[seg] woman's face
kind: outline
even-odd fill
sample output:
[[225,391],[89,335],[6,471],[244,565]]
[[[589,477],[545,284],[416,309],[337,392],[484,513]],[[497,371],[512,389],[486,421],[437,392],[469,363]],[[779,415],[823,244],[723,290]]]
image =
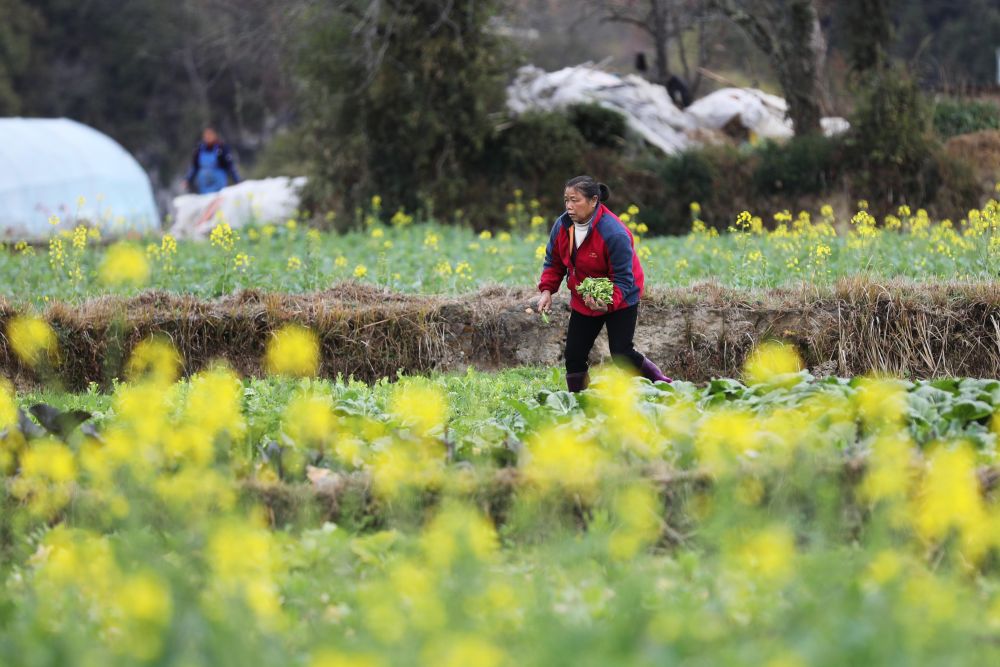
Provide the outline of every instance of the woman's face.
[[566,187],[564,194],[564,200],[567,212],[574,223],[582,223],[589,219],[593,213],[597,202],[597,197],[588,198],[576,188],[572,187]]

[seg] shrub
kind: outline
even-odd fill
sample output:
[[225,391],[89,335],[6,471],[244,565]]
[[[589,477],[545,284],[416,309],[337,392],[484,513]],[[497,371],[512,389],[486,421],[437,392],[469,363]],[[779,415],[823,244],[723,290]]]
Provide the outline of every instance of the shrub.
[[851,174],[850,188],[852,196],[869,200],[875,216],[885,215],[904,203],[924,205],[941,217],[960,215],[969,208],[978,204],[978,188],[970,166],[947,155],[933,134],[931,126],[932,110],[915,83],[905,73],[898,70],[883,70],[871,76],[864,85],[857,110],[852,119],[852,128],[845,141],[845,163]]
[[987,101],[943,99],[936,103],[933,110],[933,126],[938,136],[943,139],[962,134],[966,134],[989,129],[1000,129],[1000,108],[995,104]]
[[827,190],[835,177],[835,157],[837,153],[837,141],[818,135],[809,135],[794,138],[786,143],[766,142],[757,152],[759,163],[754,173],[754,186],[761,195],[794,194],[818,194]]
[[927,201],[921,176],[936,144],[930,132],[930,116],[928,106],[916,83],[900,70],[881,70],[867,78],[860,93],[858,106],[851,120],[852,126],[845,140],[846,161],[852,177],[851,187],[854,195],[870,200],[876,211],[885,211],[908,201]]
[[[328,198],[350,212],[378,194],[390,205],[415,210],[432,199],[443,209],[462,205],[472,166],[483,158],[483,150],[494,130],[493,114],[504,106],[504,84],[509,72],[509,42],[489,28],[499,6],[498,0],[457,5],[449,0],[426,0],[412,6],[378,5],[362,19],[354,12],[354,3],[313,3],[305,19],[309,26],[299,41],[297,68],[302,79],[302,110],[308,145],[314,150],[307,196],[324,208]],[[370,56],[367,39],[377,34],[385,51],[377,58]],[[388,35],[407,35],[403,40]]]
[[532,195],[557,192],[561,192],[563,183],[572,176],[585,170],[583,155],[586,150],[586,141],[565,114],[557,112],[527,112],[516,117],[507,128],[501,131],[495,139],[495,149],[486,152],[487,170],[493,171],[498,181],[513,180],[513,187],[520,187]]
[[275,176],[287,176],[292,177],[308,175],[310,170],[308,160],[309,152],[305,149],[306,143],[303,132],[297,129],[282,132],[274,136],[255,157],[252,167],[246,171],[249,178],[265,178]]
[[556,112],[528,112],[517,117],[500,135],[502,163],[504,168],[517,174],[536,175],[555,169],[567,169],[576,164],[585,148],[585,141],[581,134],[564,114]]
[[725,228],[737,211],[750,207],[753,196],[753,173],[758,160],[752,153],[746,153],[729,146],[709,146],[697,150],[687,151],[662,159],[656,169],[662,180],[662,196],[656,207],[662,209],[662,216],[648,216],[651,231],[660,234],[684,233],[690,229],[690,204],[697,201],[702,207],[702,219],[711,226]]
[[618,148],[624,144],[627,127],[625,117],[620,113],[595,103],[569,105],[567,109],[568,118],[586,141],[595,147]]
[[663,159],[660,171],[663,181],[668,207],[667,216],[673,215],[686,220],[688,216],[689,206],[692,201],[705,202],[711,198],[717,177],[717,172],[715,166],[705,151],[686,151]]
[[925,164],[921,175],[921,179],[930,204],[928,207],[936,217],[958,219],[965,216],[970,208],[978,205],[982,190],[971,166],[967,161],[948,154],[944,149],[939,147],[935,149]]

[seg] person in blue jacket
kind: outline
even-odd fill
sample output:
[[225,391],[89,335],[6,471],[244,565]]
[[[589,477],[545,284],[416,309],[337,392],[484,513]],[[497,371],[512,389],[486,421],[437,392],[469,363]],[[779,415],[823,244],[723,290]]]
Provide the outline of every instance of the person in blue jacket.
[[185,179],[189,191],[201,194],[218,192],[229,184],[231,179],[233,185],[241,181],[236,165],[229,148],[219,137],[213,127],[206,127],[202,134],[202,139],[193,153],[191,164]]

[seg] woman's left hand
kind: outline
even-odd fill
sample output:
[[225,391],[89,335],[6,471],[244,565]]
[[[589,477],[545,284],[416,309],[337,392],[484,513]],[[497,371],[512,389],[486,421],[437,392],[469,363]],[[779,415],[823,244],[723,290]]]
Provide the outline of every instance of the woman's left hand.
[[598,303],[592,298],[588,296],[584,296],[583,299],[584,303],[589,309],[600,312],[607,312],[608,308],[608,304]]

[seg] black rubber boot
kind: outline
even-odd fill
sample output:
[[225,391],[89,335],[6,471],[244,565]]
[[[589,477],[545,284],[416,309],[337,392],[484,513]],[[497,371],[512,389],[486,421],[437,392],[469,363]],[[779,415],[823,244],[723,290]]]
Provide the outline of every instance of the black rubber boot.
[[566,376],[567,390],[573,393],[576,393],[586,389],[589,383],[589,378],[588,374],[585,370],[584,372],[571,373],[567,373]]

